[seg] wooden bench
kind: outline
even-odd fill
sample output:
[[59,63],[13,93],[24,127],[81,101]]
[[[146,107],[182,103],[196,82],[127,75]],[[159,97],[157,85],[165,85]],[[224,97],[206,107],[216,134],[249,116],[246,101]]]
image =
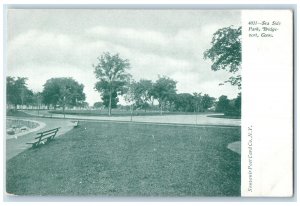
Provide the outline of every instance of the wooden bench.
[[34,148],[42,144],[48,143],[55,138],[55,137],[57,133],[60,128],[60,127],[53,129],[37,133],[38,136],[33,139],[37,140],[35,142],[25,143],[28,144],[32,144],[33,149]]

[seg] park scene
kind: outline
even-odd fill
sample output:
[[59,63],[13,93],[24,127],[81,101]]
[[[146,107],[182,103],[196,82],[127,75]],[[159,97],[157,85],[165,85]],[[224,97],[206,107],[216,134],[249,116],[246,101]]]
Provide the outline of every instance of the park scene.
[[[148,197],[192,197],[215,196],[240,196],[241,170],[241,100],[242,96],[241,63],[241,36],[240,15],[238,11],[163,10],[43,10],[24,9],[26,10],[9,10],[8,15],[8,39],[6,89],[6,191],[7,195],[54,196]],[[23,17],[28,17],[25,23]]]

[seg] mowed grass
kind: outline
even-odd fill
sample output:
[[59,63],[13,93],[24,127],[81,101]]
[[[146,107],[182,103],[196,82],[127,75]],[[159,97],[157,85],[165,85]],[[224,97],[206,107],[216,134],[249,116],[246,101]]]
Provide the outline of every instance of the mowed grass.
[[7,116],[11,116],[22,117],[32,117],[32,115],[30,115],[24,112],[16,110],[10,109],[11,110],[7,110],[6,113]]
[[227,148],[228,143],[240,140],[240,128],[200,127],[124,123],[82,122],[78,128],[74,129],[51,142],[36,149],[30,149],[16,156],[7,162],[7,192],[18,195],[57,195],[70,196],[77,195],[118,196],[240,196],[240,156]]

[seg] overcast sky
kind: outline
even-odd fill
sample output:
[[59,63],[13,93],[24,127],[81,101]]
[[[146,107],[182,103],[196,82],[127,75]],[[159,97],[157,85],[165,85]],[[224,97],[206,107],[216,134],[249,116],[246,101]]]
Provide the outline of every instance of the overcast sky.
[[45,81],[52,77],[72,77],[85,86],[84,91],[90,104],[100,100],[100,94],[93,89],[96,82],[93,65],[97,63],[97,57],[104,52],[119,53],[121,57],[129,59],[131,66],[130,72],[136,80],[143,78],[155,81],[159,75],[166,75],[177,81],[177,89],[179,93],[186,92],[190,93],[197,92],[207,93],[211,96],[218,97],[224,94],[231,98],[237,97],[238,89],[230,85],[219,86],[219,83],[224,82],[231,75],[224,71],[213,72],[210,68],[212,62],[203,59],[203,52],[209,48],[213,33],[220,28],[231,26],[237,27],[241,25],[240,11],[211,11],[189,10],[73,10],[69,10],[8,10],[8,62],[7,75],[28,77],[28,87],[34,91],[42,91]]

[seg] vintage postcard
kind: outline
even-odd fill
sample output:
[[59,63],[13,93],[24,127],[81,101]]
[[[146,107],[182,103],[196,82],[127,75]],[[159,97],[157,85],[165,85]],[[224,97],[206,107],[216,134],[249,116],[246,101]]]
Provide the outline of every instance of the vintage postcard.
[[6,89],[5,153],[6,165],[4,178],[6,198],[13,201],[15,196],[88,197],[153,197],[293,197],[293,10],[193,9],[57,9],[11,8],[6,9],[6,30],[5,49],[6,59],[4,84]]

